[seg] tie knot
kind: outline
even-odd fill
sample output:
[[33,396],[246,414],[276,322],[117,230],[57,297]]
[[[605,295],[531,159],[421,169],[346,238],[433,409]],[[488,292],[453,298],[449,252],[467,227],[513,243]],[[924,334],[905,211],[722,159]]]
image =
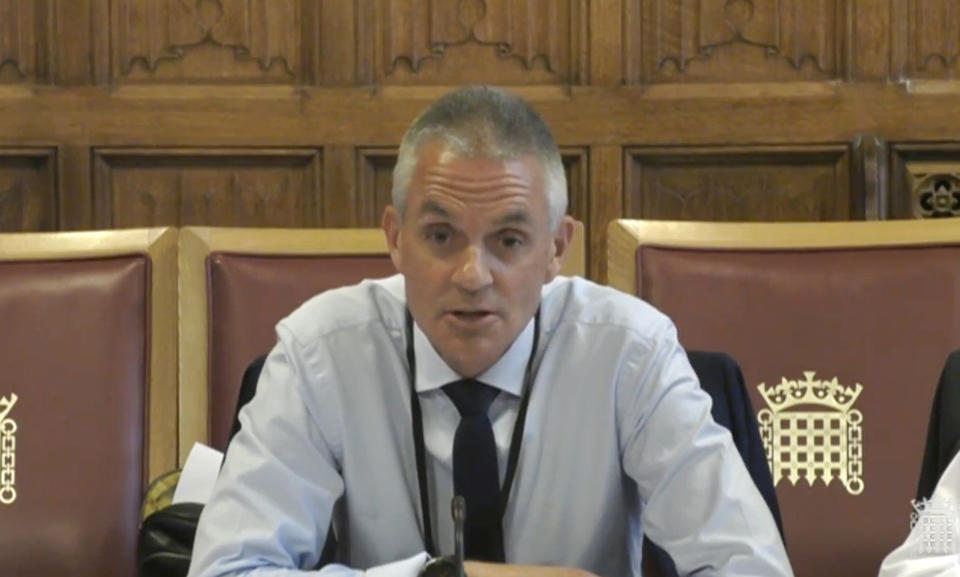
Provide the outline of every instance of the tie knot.
[[495,388],[473,379],[463,379],[444,386],[443,390],[452,401],[463,418],[468,418],[485,415],[489,407],[500,391]]

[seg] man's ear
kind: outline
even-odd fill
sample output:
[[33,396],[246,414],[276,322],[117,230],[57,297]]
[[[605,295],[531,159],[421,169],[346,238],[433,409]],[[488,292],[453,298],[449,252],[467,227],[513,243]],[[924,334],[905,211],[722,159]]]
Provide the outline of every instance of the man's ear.
[[575,227],[575,222],[571,216],[564,216],[556,227],[552,241],[552,255],[546,272],[545,283],[552,281],[560,272],[564,258],[569,247],[572,241]]
[[401,232],[402,225],[400,215],[393,206],[387,206],[384,211],[382,222],[382,227],[385,234],[391,259],[398,272],[402,272],[402,260],[400,248],[400,244],[402,243]]

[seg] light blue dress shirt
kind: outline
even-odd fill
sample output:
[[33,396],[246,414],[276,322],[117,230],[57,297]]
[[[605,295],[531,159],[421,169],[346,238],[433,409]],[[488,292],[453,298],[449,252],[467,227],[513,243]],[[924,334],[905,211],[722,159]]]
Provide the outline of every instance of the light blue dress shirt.
[[[515,481],[504,518],[506,560],[510,563],[579,567],[605,577],[639,575],[643,531],[671,554],[681,574],[784,576],[792,574],[773,518],[754,485],[726,429],[712,421],[709,396],[701,390],[668,318],[638,299],[580,278],[559,278],[542,289],[540,344],[536,353],[534,383]],[[424,560],[404,336],[405,303],[403,277],[396,276],[319,294],[277,325],[278,343],[266,361],[256,396],[240,414],[242,428],[231,444],[213,495],[202,513],[190,577],[332,575],[414,576]],[[452,553],[452,443],[460,415],[440,387],[459,378],[439,356],[418,327],[413,337],[417,362],[416,386],[422,407],[433,530],[442,554]],[[524,368],[534,340],[532,320],[500,360],[479,379],[504,391],[490,408],[502,476],[519,405]],[[321,552],[332,514],[344,563],[310,573]]]

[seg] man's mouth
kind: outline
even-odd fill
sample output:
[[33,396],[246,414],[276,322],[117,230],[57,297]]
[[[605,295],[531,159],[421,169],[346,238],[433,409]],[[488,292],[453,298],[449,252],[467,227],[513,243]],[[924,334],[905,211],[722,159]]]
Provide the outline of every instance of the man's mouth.
[[461,323],[470,324],[474,324],[491,321],[496,317],[495,312],[488,310],[466,309],[455,309],[448,312],[448,314]]

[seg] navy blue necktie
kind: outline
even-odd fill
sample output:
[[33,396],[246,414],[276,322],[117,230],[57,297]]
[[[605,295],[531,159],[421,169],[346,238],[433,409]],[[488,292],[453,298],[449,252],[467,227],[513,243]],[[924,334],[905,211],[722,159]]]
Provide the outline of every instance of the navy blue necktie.
[[466,515],[464,532],[465,554],[468,559],[500,562],[504,562],[503,535],[499,510],[500,490],[496,444],[487,410],[500,391],[473,379],[464,379],[444,386],[443,390],[456,406],[461,416],[461,420],[455,434],[453,449],[454,494],[463,496],[466,502]]

